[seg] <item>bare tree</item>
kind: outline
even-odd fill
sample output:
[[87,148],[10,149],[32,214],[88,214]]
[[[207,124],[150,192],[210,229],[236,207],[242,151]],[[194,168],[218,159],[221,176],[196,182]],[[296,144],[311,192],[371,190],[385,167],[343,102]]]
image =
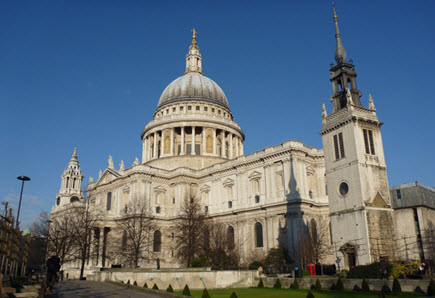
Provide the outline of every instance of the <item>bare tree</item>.
[[115,244],[115,255],[119,257],[120,261],[130,267],[139,267],[140,260],[145,260],[149,258],[150,250],[152,243],[151,231],[155,229],[152,223],[145,199],[133,198],[125,207],[122,214],[122,219],[119,220],[118,225],[118,235],[122,235],[117,240]]
[[206,214],[202,209],[198,201],[195,197],[187,197],[184,201],[180,211],[180,217],[176,222],[174,228],[176,236],[177,254],[178,259],[185,263],[187,267],[191,267],[193,260],[202,253],[204,246],[206,246],[206,235],[208,223],[208,219]]
[[239,265],[240,259],[237,248],[239,243],[235,240],[234,229],[230,226],[218,221],[212,221],[207,227],[206,235],[207,237],[206,242],[203,248],[205,256],[206,256],[208,265],[215,269],[220,270],[237,267]]
[[98,222],[100,213],[97,207],[94,204],[91,209],[89,202],[85,202],[85,204],[77,204],[76,206],[72,206],[69,210],[72,228],[74,235],[74,242],[73,246],[75,250],[72,254],[76,260],[79,260],[81,264],[80,269],[80,278],[83,278],[84,269],[86,261],[92,257],[90,253],[91,249],[94,239],[92,236],[93,231],[98,227]]
[[50,216],[49,212],[45,211],[41,211],[38,215],[38,217],[30,226],[30,230],[32,230],[33,231],[35,235],[47,238],[48,234]]
[[310,233],[310,241],[311,257],[312,261],[320,265],[323,259],[324,260],[327,256],[331,255],[330,236],[328,225],[323,224],[315,228],[312,227]]
[[50,225],[50,230],[48,242],[48,246],[47,250],[49,254],[56,254],[60,259],[60,263],[61,265],[72,260],[73,258],[73,254],[75,251],[76,232],[75,228],[72,223],[74,214],[75,213],[65,212],[60,216],[56,216]]

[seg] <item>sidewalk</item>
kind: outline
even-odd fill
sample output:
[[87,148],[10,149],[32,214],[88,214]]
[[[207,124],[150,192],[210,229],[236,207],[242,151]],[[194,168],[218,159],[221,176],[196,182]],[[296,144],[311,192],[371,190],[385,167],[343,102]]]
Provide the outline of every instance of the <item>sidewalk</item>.
[[56,284],[53,290],[49,293],[47,293],[45,297],[50,298],[65,297],[65,298],[88,297],[130,297],[134,298],[145,297],[156,298],[162,296],[130,289],[125,288],[108,283],[103,283],[91,281],[77,280],[66,280],[60,282]]

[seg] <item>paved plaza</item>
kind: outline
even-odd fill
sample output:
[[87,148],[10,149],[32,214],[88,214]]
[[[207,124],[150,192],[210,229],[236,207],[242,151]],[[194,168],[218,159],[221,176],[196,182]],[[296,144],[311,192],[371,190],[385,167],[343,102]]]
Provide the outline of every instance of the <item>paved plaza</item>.
[[67,298],[86,297],[133,297],[131,298],[148,297],[152,298],[155,297],[161,297],[161,296],[132,289],[129,289],[108,283],[103,283],[91,281],[75,280],[68,280],[57,283],[54,288],[50,293],[47,293],[46,297],[51,298],[63,297]]

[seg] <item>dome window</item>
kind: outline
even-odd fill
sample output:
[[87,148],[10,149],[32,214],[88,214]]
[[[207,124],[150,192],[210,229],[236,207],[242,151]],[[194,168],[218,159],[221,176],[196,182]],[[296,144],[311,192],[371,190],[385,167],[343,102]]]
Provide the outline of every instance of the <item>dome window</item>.
[[215,113],[215,109],[213,107],[212,109],[212,113]]
[[180,108],[181,113],[184,109],[184,107],[182,105]]
[[188,106],[188,110],[192,110],[192,106]]
[[208,107],[204,107],[204,111],[208,112],[206,111],[208,111]]
[[200,111],[200,106],[196,106],[196,110],[199,111]]

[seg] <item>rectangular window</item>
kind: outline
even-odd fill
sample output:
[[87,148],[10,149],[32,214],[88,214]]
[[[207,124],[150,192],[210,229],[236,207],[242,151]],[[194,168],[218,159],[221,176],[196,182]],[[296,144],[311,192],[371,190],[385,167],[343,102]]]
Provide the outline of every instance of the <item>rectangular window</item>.
[[208,107],[204,107],[204,111],[208,111]]
[[396,190],[397,198],[398,199],[402,199],[401,192],[401,190],[399,189]]
[[232,201],[229,201],[228,204],[228,208],[232,208]]
[[196,106],[196,110],[199,111],[200,110],[200,106]]
[[261,196],[257,195],[255,197],[255,203],[259,203],[260,201],[260,197]]
[[370,154],[375,155],[374,141],[373,138],[373,131],[371,130],[363,129],[363,135],[364,139],[365,149],[366,154]]
[[186,155],[191,155],[191,151],[192,147],[191,144],[187,144],[186,147]]
[[176,108],[174,106],[173,108],[173,112],[176,112]]
[[337,135],[334,135],[333,138],[334,143],[335,157],[336,160],[340,159],[340,154],[338,144],[338,139]]
[[368,131],[365,129],[363,129],[363,135],[364,139],[365,149],[366,154],[370,154],[370,151],[368,137]]
[[345,156],[344,145],[342,133],[341,132],[338,134],[339,144],[340,148],[341,158],[344,158]]
[[188,106],[188,110],[192,110],[192,106]]
[[373,138],[373,134],[372,130],[370,130],[368,131],[369,135],[369,139],[370,145],[371,154],[374,155],[375,155],[374,143]]
[[200,144],[195,144],[195,155],[200,155]]
[[173,204],[175,204],[175,196],[173,199]]
[[345,157],[344,145],[343,136],[341,132],[333,136],[334,147],[335,155],[335,159],[338,160]]
[[212,107],[212,113],[216,112],[215,111],[214,107],[213,109]]
[[182,105],[180,108],[180,111],[183,111],[184,109],[184,107]]
[[109,211],[111,210],[111,206],[112,194],[110,191],[107,195],[107,199],[106,210]]

